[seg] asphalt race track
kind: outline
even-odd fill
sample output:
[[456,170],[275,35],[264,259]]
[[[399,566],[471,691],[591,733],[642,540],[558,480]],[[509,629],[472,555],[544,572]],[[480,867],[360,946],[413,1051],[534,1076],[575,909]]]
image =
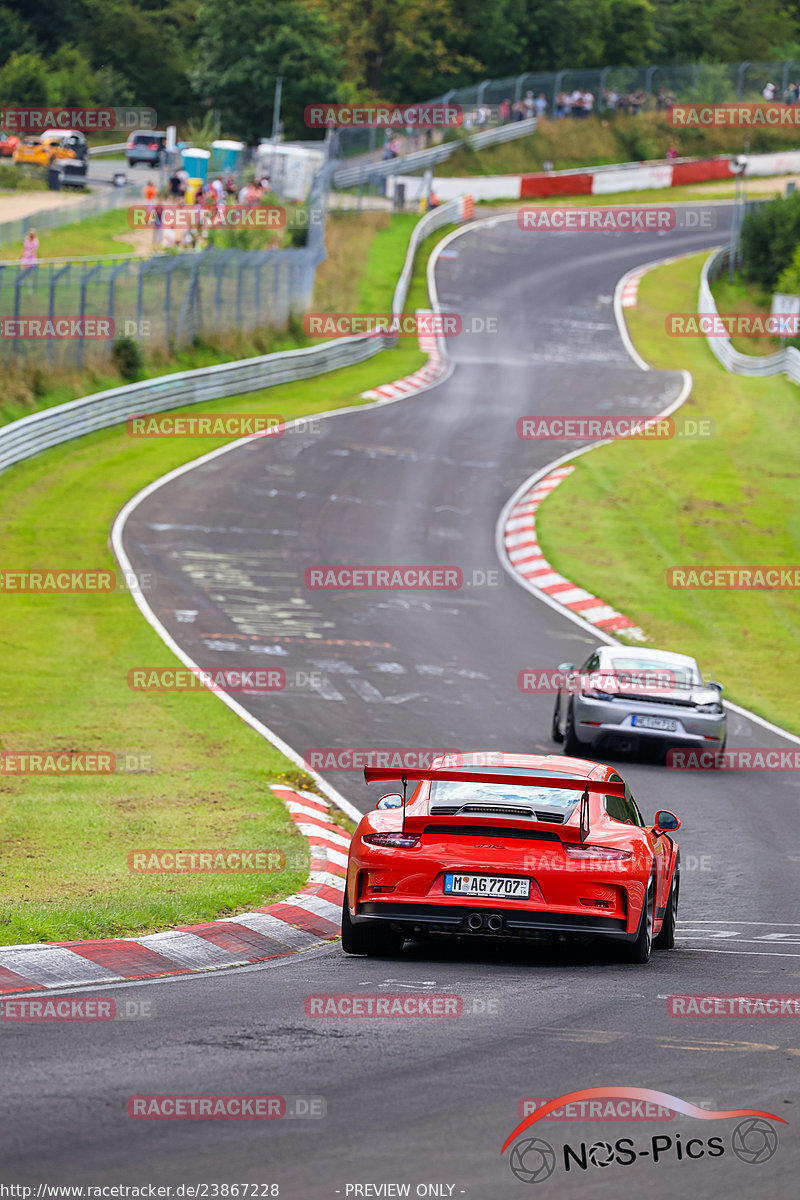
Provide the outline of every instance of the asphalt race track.
[[[619,762],[646,817],[665,806],[680,815],[683,870],[677,947],[641,967],[621,965],[602,949],[415,943],[394,961],[344,957],[337,943],[281,963],[183,979],[104,988],[100,994],[152,1003],[152,1016],[111,1023],[2,1023],[4,1175],[18,1183],[121,1184],[275,1183],[289,1200],[404,1194],[396,1190],[354,1190],[356,1185],[409,1185],[409,1195],[465,1196],[477,1200],[519,1196],[796,1197],[799,1033],[790,1018],[670,1018],[666,996],[800,993],[800,915],[797,897],[797,778],[792,773],[680,775],[657,764]],[[530,474],[570,448],[570,443],[519,441],[514,422],[526,414],[651,415],[679,393],[680,374],[640,371],[623,347],[610,303],[618,277],[639,263],[724,242],[727,208],[716,207],[717,233],[553,234],[520,232],[513,221],[476,225],[451,243],[435,269],[442,309],[497,318],[499,333],[458,337],[448,349],[457,366],[448,381],[417,397],[335,416],[302,435],[249,442],[186,473],[145,498],[127,522],[124,545],[136,569],[156,572],[152,609],[180,644],[204,668],[281,666],[290,682],[283,692],[238,696],[249,710],[302,754],[329,747],[432,747],[547,752],[552,697],[521,694],[516,685],[520,669],[582,660],[593,638],[524,591],[500,569],[494,548],[496,519],[509,496]],[[523,1138],[541,1137],[555,1149],[555,1173],[538,1185],[517,1179],[500,1147],[518,1123],[518,1101],[606,1085],[651,1088],[714,1110],[758,1108],[784,1118],[777,1151],[765,1162],[746,1162],[732,1152],[733,1119],[539,1121]],[[265,1094],[324,1099],[327,1115],[315,1119],[192,1121],[133,1120],[125,1114],[128,1096],[146,1094]],[[303,570],[322,564],[456,566],[471,585],[456,591],[398,592],[308,590]],[[457,994],[464,1014],[452,1019],[322,1019],[305,1016],[306,995]],[[604,1148],[566,1173],[561,1148],[627,1137],[635,1142],[635,1162],[604,1165]],[[728,746],[787,746],[780,737],[732,713]],[[354,771],[326,777],[364,811],[377,796]],[[694,1137],[703,1153],[695,1158],[677,1151]],[[708,1155],[708,1138],[721,1137],[725,1153]],[[652,1137],[672,1140],[655,1161]]]

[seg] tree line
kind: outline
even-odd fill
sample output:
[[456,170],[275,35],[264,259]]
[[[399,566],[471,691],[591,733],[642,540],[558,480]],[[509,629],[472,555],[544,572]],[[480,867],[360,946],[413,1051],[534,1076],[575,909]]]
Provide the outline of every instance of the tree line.
[[222,113],[224,132],[251,141],[271,132],[274,78],[283,76],[282,114],[287,136],[310,136],[303,123],[304,106],[317,102],[416,101],[483,79],[565,68],[800,58],[800,1],[682,0],[60,0],[53,6],[37,0],[0,0],[0,105],[31,104],[143,106],[156,109],[160,124],[200,120],[214,109]]

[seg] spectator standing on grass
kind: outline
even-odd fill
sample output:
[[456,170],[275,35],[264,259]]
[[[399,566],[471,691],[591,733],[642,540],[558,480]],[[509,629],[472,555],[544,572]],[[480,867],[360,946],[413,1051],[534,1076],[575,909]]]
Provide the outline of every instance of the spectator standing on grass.
[[153,245],[161,244],[163,229],[163,204],[157,203],[153,210]]
[[155,185],[151,180],[148,180],[147,184],[145,185],[144,192],[145,199],[148,205],[148,209],[151,207],[156,198],[157,192]]
[[762,92],[763,98],[768,102],[774,101],[776,92],[776,85],[772,82],[767,82]]
[[588,89],[583,94],[583,116],[588,117],[592,115],[594,109],[595,97]]
[[674,146],[670,146],[666,153],[666,160],[671,161],[677,158],[677,151]]
[[643,104],[645,99],[643,92],[638,89],[629,96],[629,102],[634,116],[638,116],[639,111]]
[[176,200],[181,196],[181,180],[176,169],[169,178],[169,191],[170,197]]
[[511,102],[509,98],[506,98],[501,101],[498,107],[498,111],[501,124],[506,124],[509,120],[511,109]]
[[535,112],[535,102],[533,92],[529,90],[526,94],[524,101],[523,100],[524,116],[527,119],[533,117]]
[[537,117],[542,118],[546,116],[548,106],[548,102],[544,93],[540,92],[535,100],[535,108]]
[[243,184],[238,193],[237,198],[238,205],[245,205],[248,201],[250,185],[248,184]]
[[21,259],[21,267],[26,268],[37,265],[38,259],[39,242],[35,230],[31,229],[26,233],[23,245],[23,249]]
[[613,113],[617,112],[616,111],[619,100],[619,91],[613,87],[606,90],[604,98],[605,106]]
[[512,106],[512,121],[515,122],[522,120],[524,116],[524,103],[520,100],[516,100]]

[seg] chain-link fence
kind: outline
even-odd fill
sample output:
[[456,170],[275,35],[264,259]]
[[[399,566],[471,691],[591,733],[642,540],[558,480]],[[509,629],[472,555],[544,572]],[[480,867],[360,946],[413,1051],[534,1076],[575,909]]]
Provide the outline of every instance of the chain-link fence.
[[[460,106],[464,114],[463,130],[469,131],[525,118],[524,101],[530,91],[533,98],[544,96],[547,108],[538,114],[557,118],[580,113],[559,103],[559,95],[569,95],[577,89],[592,92],[593,110],[607,115],[618,112],[634,114],[665,109],[669,96],[677,103],[721,103],[762,100],[765,87],[771,83],[775,87],[774,102],[797,102],[797,93],[789,94],[792,83],[800,82],[800,60],[773,60],[755,62],[564,69],[556,72],[536,72],[489,80],[453,90],[424,103],[448,103]],[[378,156],[384,143],[384,131],[372,129],[345,129],[340,131],[340,152],[344,158],[360,154]],[[453,130],[446,137],[459,136]],[[419,149],[414,139],[413,150]]]
[[39,365],[58,369],[80,367],[109,358],[115,339],[127,337],[167,352],[209,333],[284,328],[292,315],[303,312],[310,306],[316,267],[325,259],[324,220],[332,164],[326,164],[315,178],[306,205],[293,213],[293,219],[307,221],[305,245],[282,249],[211,248],[140,257],[133,255],[51,260],[27,267],[18,262],[0,262],[0,362],[7,366]]
[[[42,230],[62,227],[128,205],[141,195],[141,186],[135,185],[119,188],[113,187],[77,198],[71,203],[47,209],[41,209],[18,219],[0,222],[0,243],[21,242],[29,229]],[[42,192],[43,198],[52,194],[47,192]]]

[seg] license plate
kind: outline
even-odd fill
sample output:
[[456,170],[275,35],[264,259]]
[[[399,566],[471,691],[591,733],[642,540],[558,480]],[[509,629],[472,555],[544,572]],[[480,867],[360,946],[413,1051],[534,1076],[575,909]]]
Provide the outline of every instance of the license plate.
[[678,722],[676,720],[654,716],[649,716],[635,715],[632,719],[633,724],[639,727],[674,732],[678,730]]
[[519,878],[503,876],[445,873],[443,893],[450,894],[498,898],[517,898],[528,899],[530,890],[530,880],[526,878]]

